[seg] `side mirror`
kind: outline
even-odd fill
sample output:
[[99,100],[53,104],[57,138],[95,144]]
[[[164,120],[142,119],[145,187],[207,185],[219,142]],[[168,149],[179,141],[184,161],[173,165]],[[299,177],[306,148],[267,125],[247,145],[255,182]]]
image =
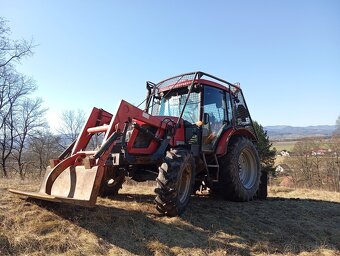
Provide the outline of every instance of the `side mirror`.
[[149,90],[147,91],[151,93],[152,90],[155,86],[155,84],[149,81],[147,81],[146,84],[146,89]]
[[203,116],[203,124],[205,125],[210,123],[210,117],[208,113],[204,113]]
[[151,100],[151,96],[153,87],[153,83],[152,83],[148,81],[147,80],[146,85],[147,93],[145,102],[145,106],[144,111],[147,112],[148,112],[148,108]]

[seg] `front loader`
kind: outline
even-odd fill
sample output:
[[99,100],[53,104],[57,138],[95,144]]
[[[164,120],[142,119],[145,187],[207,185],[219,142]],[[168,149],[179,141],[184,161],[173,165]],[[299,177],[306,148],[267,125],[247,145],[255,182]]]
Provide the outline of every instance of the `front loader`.
[[[155,204],[158,211],[168,216],[176,216],[184,211],[192,194],[198,190],[207,190],[228,199],[239,201],[249,201],[266,193],[266,182],[260,184],[261,173],[260,162],[256,148],[257,140],[252,121],[242,91],[239,86],[202,72],[192,72],[170,78],[155,84],[147,81],[147,96],[145,100],[145,108],[141,109],[123,100],[114,115],[102,109],[94,108],[77,139],[56,159],[51,159],[43,180],[39,192],[25,192],[11,189],[10,192],[43,200],[93,207],[98,196],[112,196],[117,194],[127,176],[136,181],[157,180]],[[93,147],[94,138],[101,138],[101,142]]]

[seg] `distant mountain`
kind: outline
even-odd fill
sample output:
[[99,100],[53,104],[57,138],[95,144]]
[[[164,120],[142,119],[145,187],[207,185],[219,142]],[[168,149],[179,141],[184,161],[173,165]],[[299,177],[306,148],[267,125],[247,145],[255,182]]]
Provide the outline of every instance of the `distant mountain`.
[[313,126],[299,127],[282,125],[279,125],[275,126],[267,126],[263,128],[266,130],[270,138],[271,139],[292,139],[306,137],[314,137],[318,136],[323,137],[331,136],[334,131],[335,131],[336,127],[335,125],[321,125]]

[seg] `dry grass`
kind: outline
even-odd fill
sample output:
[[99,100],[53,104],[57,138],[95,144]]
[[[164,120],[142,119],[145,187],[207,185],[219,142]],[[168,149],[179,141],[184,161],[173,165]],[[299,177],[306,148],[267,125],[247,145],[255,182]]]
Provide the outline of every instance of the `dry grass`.
[[113,199],[99,199],[97,207],[90,209],[21,199],[7,192],[8,187],[28,189],[36,188],[39,182],[30,183],[14,181],[0,180],[0,255],[44,255],[48,254],[83,255],[246,255],[340,255],[340,194],[320,191],[284,189],[279,187],[270,188],[270,200],[239,203],[218,200],[207,197],[193,197],[189,207],[183,217],[169,218],[160,216],[154,208],[152,186],[125,186],[120,195]]

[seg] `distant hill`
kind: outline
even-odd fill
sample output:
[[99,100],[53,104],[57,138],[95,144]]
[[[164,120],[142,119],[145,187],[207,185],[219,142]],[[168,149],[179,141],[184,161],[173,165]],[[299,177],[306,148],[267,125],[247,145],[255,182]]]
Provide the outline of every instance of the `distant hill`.
[[299,127],[282,125],[279,125],[275,126],[267,126],[263,128],[266,130],[270,138],[271,139],[293,139],[305,137],[324,137],[331,136],[334,131],[335,131],[336,127],[335,125],[321,125],[313,126]]

